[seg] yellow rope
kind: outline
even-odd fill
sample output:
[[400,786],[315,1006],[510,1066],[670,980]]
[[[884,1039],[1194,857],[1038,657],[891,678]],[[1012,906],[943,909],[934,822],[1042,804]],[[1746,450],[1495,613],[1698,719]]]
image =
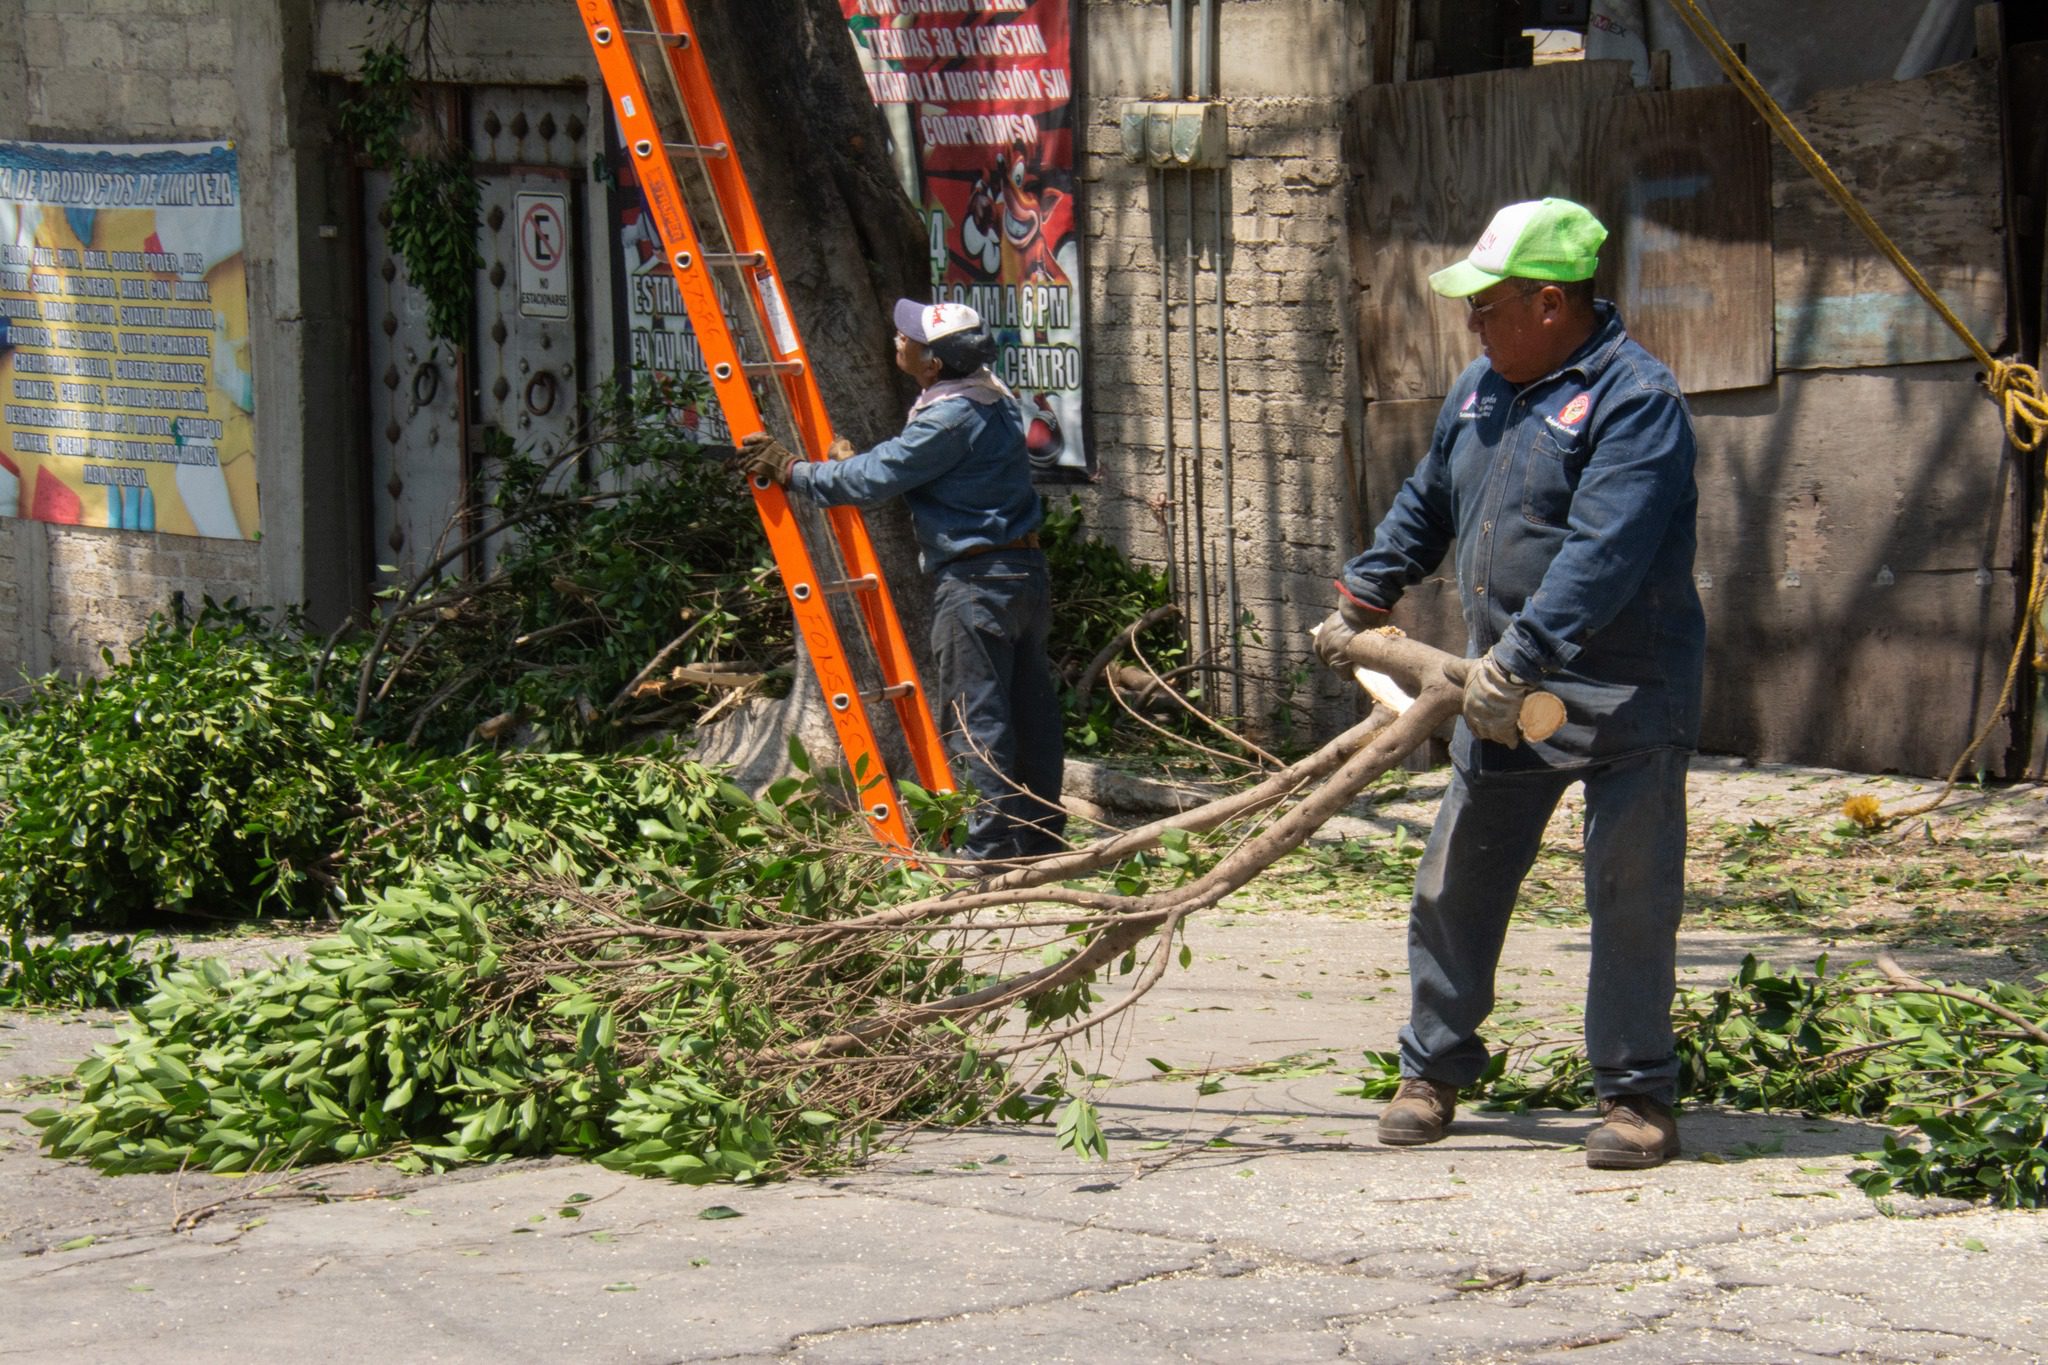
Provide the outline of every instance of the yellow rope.
[[[1678,15],[1782,141],[1880,251],[1966,345],[1985,372],[1982,379],[1992,400],[2000,405],[2008,439],[2020,452],[2035,453],[2048,446],[2048,398],[2044,398],[2040,375],[2033,365],[1996,359],[1945,302],[1797,128],[1693,0],[1669,0]],[[1935,809],[1945,801],[2014,699],[2022,664],[2048,598],[2048,576],[2042,573],[2044,552],[2048,552],[2048,497],[2044,497],[2042,510],[2034,529],[2026,607],[1999,699],[1986,722],[1956,762],[1942,791],[1932,800],[1913,807],[1854,818],[1874,828]]]

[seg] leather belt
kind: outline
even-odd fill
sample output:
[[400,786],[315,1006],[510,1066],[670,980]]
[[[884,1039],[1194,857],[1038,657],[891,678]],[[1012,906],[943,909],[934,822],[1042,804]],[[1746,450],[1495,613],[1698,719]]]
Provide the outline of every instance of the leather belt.
[[1008,543],[976,547],[965,550],[955,556],[955,561],[991,553],[1024,549],[1040,549],[1040,538],[1035,530]]

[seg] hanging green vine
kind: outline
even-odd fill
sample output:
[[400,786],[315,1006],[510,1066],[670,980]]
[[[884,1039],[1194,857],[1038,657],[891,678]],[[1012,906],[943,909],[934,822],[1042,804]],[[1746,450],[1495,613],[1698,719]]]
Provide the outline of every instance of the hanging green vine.
[[466,339],[477,273],[482,263],[478,240],[481,194],[466,145],[443,129],[427,107],[424,86],[433,80],[433,0],[362,0],[385,14],[380,40],[364,49],[356,94],[340,105],[341,126],[371,163],[390,172],[392,179],[387,207],[389,242],[404,264],[409,282],[426,299],[430,335],[460,347]]

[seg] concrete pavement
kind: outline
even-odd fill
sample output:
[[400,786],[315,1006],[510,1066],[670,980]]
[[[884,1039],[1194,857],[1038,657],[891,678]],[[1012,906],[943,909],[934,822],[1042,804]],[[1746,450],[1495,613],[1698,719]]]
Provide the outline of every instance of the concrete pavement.
[[[1865,1124],[1695,1109],[1683,1115],[1686,1159],[1649,1173],[1589,1172],[1578,1151],[1590,1114],[1462,1115],[1445,1144],[1396,1152],[1372,1142],[1373,1104],[1340,1095],[1363,1047],[1387,1047],[1403,1006],[1400,922],[1264,913],[1217,916],[1190,926],[1195,967],[1171,975],[1097,1058],[1113,1155],[1105,1166],[1058,1154],[1046,1127],[922,1134],[861,1170],[753,1189],[667,1186],[560,1160],[409,1179],[369,1164],[319,1173],[332,1203],[255,1196],[260,1180],[104,1176],[42,1159],[15,1114],[0,1114],[0,1360],[352,1360],[371,1352],[396,1360],[1193,1361],[1431,1360],[1716,1361],[2022,1361],[2048,1358],[2048,1219],[1951,1205],[1899,1205],[1889,1217],[1843,1178],[1882,1133]],[[1583,979],[1582,930],[1528,926],[1511,935],[1502,992],[1524,1015],[1568,1015]],[[105,1035],[89,1020],[13,1015],[0,1024],[6,1109],[32,1108],[19,1078],[53,1071]],[[1684,969],[1701,984],[1722,981],[1757,935],[1689,932]],[[1818,946],[1782,936],[1767,948],[1787,965]],[[1954,956],[1921,966],[1966,976]],[[1186,1070],[1222,1082],[1208,1095]]]

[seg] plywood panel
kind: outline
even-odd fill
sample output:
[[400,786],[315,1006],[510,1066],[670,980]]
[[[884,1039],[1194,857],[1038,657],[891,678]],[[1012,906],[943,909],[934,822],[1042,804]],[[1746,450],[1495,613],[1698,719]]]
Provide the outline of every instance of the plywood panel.
[[[1794,121],[1895,242],[1986,346],[1997,351],[2006,328],[2000,134],[1995,63],[1989,59],[1958,64],[1912,81],[1886,81],[1827,92],[1792,114]],[[1788,151],[1778,146],[1773,155],[1776,327],[1778,369],[1845,368],[1961,358],[1969,351]]]
[[1594,106],[1629,89],[1628,67],[1620,62],[1578,62],[1447,79],[1368,87],[1354,100],[1347,128],[1351,244],[1364,393],[1368,399],[1440,398],[1475,353],[1459,302],[1440,300],[1427,287],[1426,276],[1468,252],[1497,206],[1552,194],[1590,202],[1598,189],[1596,171],[1580,153]]
[[1595,202],[1612,235],[1602,253],[1600,294],[1617,300],[1632,335],[1672,368],[1687,393],[1766,385],[1774,373],[1770,204],[1770,137],[1764,124],[1734,87],[1720,86],[1622,97],[1602,103],[1587,132],[1586,158],[1602,172]]
[[[1944,775],[1995,703],[2010,650],[2017,589],[2012,571],[2017,543],[2012,489],[2015,473],[1996,410],[1969,381],[1972,367],[1947,363],[1854,374],[1789,374],[1770,389],[1711,395],[1693,400],[1700,443],[1700,586],[1710,625],[1705,750],[1859,770]],[[1985,749],[1996,770],[2008,742],[2002,729]]]
[[[2037,781],[2048,778],[2048,672],[2036,664],[2031,675],[2032,721],[2032,750],[2023,775]],[[2048,321],[2048,244],[2044,244],[2035,278],[2042,283],[2042,291],[2039,301],[2040,319]],[[2035,622],[2034,656],[2037,660],[2048,653],[2048,607]],[[2034,497],[2048,496],[2048,490],[2033,489]],[[2038,366],[2041,357],[2037,349],[2035,360]],[[2039,468],[2030,466],[2029,473],[2034,474]]]
[[[1995,703],[2007,659],[2019,589],[2011,570],[2019,545],[2010,460],[1996,411],[1971,382],[1969,365],[1947,364],[1848,374],[1782,375],[1775,386],[1693,398],[1700,448],[1698,581],[1710,628],[1703,750],[1860,770],[1943,776]],[[1426,449],[1439,404],[1425,400],[1368,405],[1363,500],[1373,526]],[[1441,648],[1463,653],[1467,640],[1450,556],[1437,574],[1408,592],[1395,617],[1404,630]],[[1996,770],[2008,741],[2002,729],[1985,749]]]

